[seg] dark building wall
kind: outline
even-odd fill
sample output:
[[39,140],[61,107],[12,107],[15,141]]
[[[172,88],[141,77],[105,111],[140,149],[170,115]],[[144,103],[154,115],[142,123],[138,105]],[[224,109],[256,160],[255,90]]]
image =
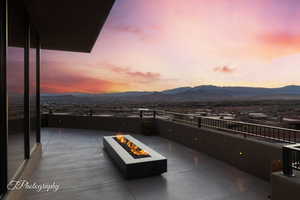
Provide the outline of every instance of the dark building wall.
[[172,122],[157,120],[157,128],[161,136],[177,142],[207,154],[213,157],[226,162],[244,171],[266,180],[270,180],[271,172],[271,163],[275,160],[281,160],[281,146],[279,145],[269,143],[225,133],[220,131],[193,127]]

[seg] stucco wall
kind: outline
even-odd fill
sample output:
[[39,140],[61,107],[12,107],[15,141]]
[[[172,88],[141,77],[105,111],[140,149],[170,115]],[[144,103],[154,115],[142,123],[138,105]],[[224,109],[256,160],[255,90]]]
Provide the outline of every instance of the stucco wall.
[[185,125],[167,121],[157,120],[157,128],[161,136],[178,142],[192,148],[205,153],[213,157],[226,162],[244,171],[266,180],[269,180],[271,175],[271,162],[274,160],[281,160],[281,146],[279,145],[248,138],[246,138],[236,135],[226,133],[222,131],[201,128],[201,129]]
[[[81,116],[59,115],[49,115],[48,118],[48,126],[51,127],[72,128],[83,129],[103,130],[108,131],[114,131],[119,132],[117,131],[130,132],[139,133],[141,132],[141,128],[140,119],[138,118],[115,117],[111,117],[85,116]],[[45,115],[42,117],[46,117]]]

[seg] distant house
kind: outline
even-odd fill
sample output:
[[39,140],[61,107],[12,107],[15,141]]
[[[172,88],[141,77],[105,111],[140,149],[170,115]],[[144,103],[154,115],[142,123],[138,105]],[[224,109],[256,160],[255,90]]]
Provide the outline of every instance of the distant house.
[[264,119],[268,118],[268,115],[267,115],[263,113],[250,113],[247,115],[251,118],[256,119]]
[[300,117],[284,117],[282,118],[282,122],[285,126],[286,124],[286,127],[296,129],[300,129]]

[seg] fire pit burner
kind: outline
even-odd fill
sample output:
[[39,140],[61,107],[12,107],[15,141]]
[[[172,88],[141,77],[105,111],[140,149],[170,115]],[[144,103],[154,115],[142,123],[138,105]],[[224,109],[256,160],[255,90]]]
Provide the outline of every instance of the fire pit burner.
[[148,152],[147,152],[139,147],[131,141],[128,139],[123,135],[117,135],[114,139],[132,156],[136,159],[140,158],[151,157]]

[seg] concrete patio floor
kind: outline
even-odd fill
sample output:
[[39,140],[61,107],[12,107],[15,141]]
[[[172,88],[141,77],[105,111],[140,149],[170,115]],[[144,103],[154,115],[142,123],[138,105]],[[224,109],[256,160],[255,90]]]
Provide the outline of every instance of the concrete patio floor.
[[27,190],[25,194],[24,198],[29,200],[65,200],[69,199],[76,200],[157,200],[258,200],[268,199],[270,192],[270,184],[260,179],[239,170],[225,163],[176,143],[160,137],[154,136],[146,136],[131,134],[135,137],[163,155],[168,158],[168,172],[160,176],[131,180],[125,180],[103,150],[102,143],[103,136],[116,134],[116,133],[92,130],[46,128],[42,130],[43,155],[37,168],[33,175],[31,182],[35,182],[41,184],[50,184],[54,182],[61,186],[57,192],[39,192]]

